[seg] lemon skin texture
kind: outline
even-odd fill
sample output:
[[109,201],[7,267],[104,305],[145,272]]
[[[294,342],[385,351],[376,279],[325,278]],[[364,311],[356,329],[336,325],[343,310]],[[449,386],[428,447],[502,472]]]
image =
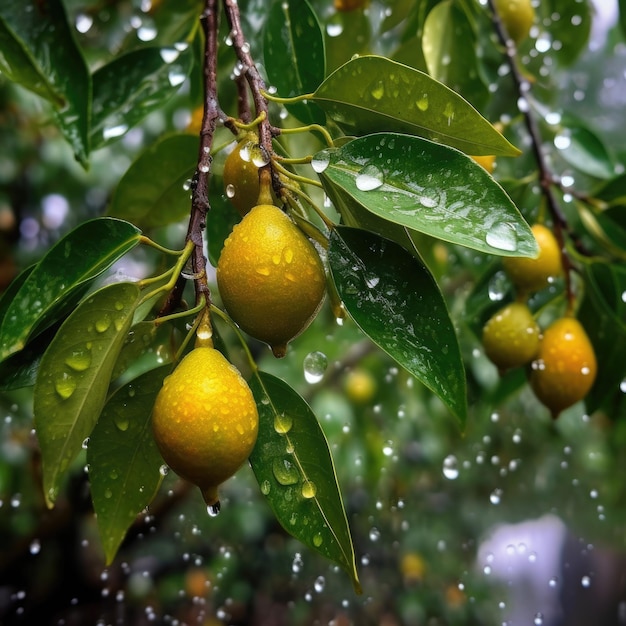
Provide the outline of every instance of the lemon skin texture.
[[559,245],[554,235],[545,225],[536,224],[531,227],[539,248],[539,255],[536,259],[517,257],[504,257],[502,263],[505,271],[519,292],[526,293],[538,291],[544,288],[555,278],[563,274],[563,270]]
[[274,205],[259,205],[250,211],[234,229],[226,240],[218,262],[216,274],[218,287],[224,306],[231,317],[246,333],[270,345],[276,357],[285,356],[287,343],[303,331],[314,318],[322,303],[325,293],[325,274],[323,265],[314,246],[286,215]]
[[217,350],[207,347],[200,347],[191,351],[165,380],[154,405],[152,416],[152,427],[156,443],[166,464],[179,476],[199,486],[208,505],[218,504],[217,487],[234,474],[250,455],[257,439],[259,418],[255,400],[246,382],[236,368]]
[[540,343],[540,329],[527,305],[519,302],[515,302],[506,306],[494,314],[484,326],[482,340],[486,355],[501,371],[527,364],[537,355]]
[[496,9],[509,36],[517,45],[521,43],[528,37],[531,28],[535,19],[535,11],[530,0],[495,0]]
[[254,145],[249,138],[240,141],[227,157],[224,163],[223,178],[224,190],[231,203],[241,216],[245,216],[258,202],[260,190],[259,169],[248,154],[246,159],[242,158],[242,149],[246,155],[247,146]]
[[560,412],[583,399],[592,387],[597,373],[597,363],[594,350],[582,325],[574,317],[564,317],[554,322],[544,332],[537,360],[533,362],[530,377],[530,385],[538,399],[550,410],[553,418],[557,417]]

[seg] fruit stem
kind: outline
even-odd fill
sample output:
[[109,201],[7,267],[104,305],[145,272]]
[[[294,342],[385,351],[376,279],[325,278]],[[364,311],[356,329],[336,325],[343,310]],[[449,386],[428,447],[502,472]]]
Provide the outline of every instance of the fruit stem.
[[[206,303],[203,299],[199,304],[194,307],[193,308],[156,318],[154,321],[155,326],[158,326],[166,322],[201,313],[206,309]],[[196,325],[194,322],[194,328]]]
[[283,167],[280,163],[274,160],[273,165],[276,170],[283,174],[287,177],[293,180],[304,184],[311,185],[315,186],[319,188],[323,188],[322,184],[318,181],[296,174]]
[[281,97],[271,93],[263,88],[261,92],[265,99],[276,103],[283,104],[289,104],[301,102],[310,99],[314,98],[314,93],[304,94],[299,95],[291,97]]
[[332,137],[328,131],[322,126],[317,124],[310,124],[310,125],[298,127],[290,128],[285,128],[281,129],[282,134],[291,134],[316,131],[320,133],[324,138],[329,148],[330,147],[334,147],[334,141]]
[[[189,259],[194,248],[194,244],[190,241],[187,241],[175,265],[168,271],[158,276],[145,279],[139,282],[140,289],[148,285],[159,282],[169,275],[171,276],[167,283],[151,291],[143,297],[141,303],[145,302],[161,292],[168,291],[172,291],[181,277],[181,273],[185,265]],[[166,315],[163,310],[172,310],[172,307],[166,309],[167,302],[158,316]],[[184,276],[182,280],[185,281]]]
[[233,119],[232,122],[234,126],[241,130],[246,131],[252,131],[256,129],[259,125],[267,119],[267,114],[265,111],[261,111],[261,113],[253,120],[251,122],[245,123],[239,120]]
[[167,248],[159,244],[145,235],[141,235],[139,239],[139,243],[147,245],[165,254],[174,256],[178,256],[183,254],[185,250],[184,248],[181,250],[175,250]]
[[[290,186],[283,183],[282,185],[285,190],[287,190],[293,194],[300,196],[303,200],[309,204],[321,219],[326,227],[330,230],[334,229],[335,225],[325,214],[310,197],[299,188]],[[296,209],[299,207],[291,194],[284,194],[283,198],[292,208]]]

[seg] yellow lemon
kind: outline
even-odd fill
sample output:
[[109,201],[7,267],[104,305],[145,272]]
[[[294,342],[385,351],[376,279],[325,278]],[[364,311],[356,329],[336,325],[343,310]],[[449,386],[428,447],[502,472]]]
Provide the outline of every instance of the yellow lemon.
[[259,167],[255,162],[255,154],[260,150],[249,136],[240,141],[227,157],[224,164],[223,179],[225,194],[241,216],[245,216],[258,202],[260,190]]
[[249,456],[256,442],[259,418],[256,403],[250,389],[238,370],[217,350],[207,347],[200,347],[191,351],[165,380],[154,405],[152,416],[152,426],[155,440],[165,462],[181,477],[197,485],[201,490],[205,500],[210,507],[219,507],[217,487],[234,474]]
[[496,9],[509,36],[517,44],[522,43],[528,36],[535,19],[535,11],[530,0],[495,0]]
[[224,306],[234,321],[248,334],[269,344],[277,358],[285,355],[287,343],[307,327],[319,309],[325,295],[325,274],[323,265],[314,246],[283,211],[272,205],[258,205],[252,209],[234,229],[225,242],[217,267],[217,283]]

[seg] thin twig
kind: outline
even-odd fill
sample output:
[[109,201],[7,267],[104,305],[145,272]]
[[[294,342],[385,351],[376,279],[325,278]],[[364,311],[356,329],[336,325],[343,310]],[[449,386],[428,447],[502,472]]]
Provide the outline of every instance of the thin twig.
[[529,102],[530,90],[530,83],[524,76],[518,64],[517,51],[515,44],[506,31],[495,5],[495,0],[487,0],[491,13],[495,31],[504,51],[518,97],[518,101],[525,123],[526,128],[531,140],[532,149],[539,172],[539,183],[555,227],[555,236],[560,247],[565,279],[565,286],[569,309],[573,308],[574,295],[572,289],[570,271],[573,267],[570,260],[565,251],[565,233],[568,229],[567,220],[560,207],[554,189],[555,177],[547,161],[542,145],[542,139],[538,124]]

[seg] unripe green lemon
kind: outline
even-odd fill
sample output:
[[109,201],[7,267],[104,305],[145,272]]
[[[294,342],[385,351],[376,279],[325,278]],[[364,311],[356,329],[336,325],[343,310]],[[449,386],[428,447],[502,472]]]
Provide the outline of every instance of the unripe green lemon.
[[276,356],[285,356],[287,343],[307,327],[319,309],[325,295],[325,275],[324,268],[316,249],[285,213],[274,205],[260,205],[253,208],[234,229],[226,240],[218,262],[216,275],[219,290],[224,306],[234,321],[248,334],[269,344]]
[[530,375],[530,384],[537,397],[551,412],[554,419],[563,410],[583,399],[592,387],[597,373],[597,363],[594,350],[585,330],[578,320],[572,317],[564,317],[551,324],[544,332],[537,358],[533,363]]
[[259,167],[255,162],[255,153],[260,150],[250,138],[245,138],[239,142],[226,158],[224,164],[223,179],[225,194],[239,213],[244,217],[258,202],[260,190],[259,173]]
[[539,224],[534,224],[531,229],[539,247],[539,255],[536,259],[517,257],[505,257],[502,262],[505,271],[518,290],[523,293],[538,291],[546,287],[551,280],[561,275],[563,271],[559,245],[553,233],[546,226]]
[[154,405],[152,416],[152,426],[155,440],[164,460],[178,475],[200,487],[207,505],[216,506],[219,502],[216,488],[234,474],[250,455],[257,439],[259,417],[255,400],[246,382],[236,368],[217,350],[207,347],[200,347],[191,351],[165,380]]
[[523,42],[528,36],[535,19],[535,12],[530,0],[495,0],[496,9],[509,36],[517,44]]
[[490,318],[484,326],[482,340],[486,355],[499,369],[504,370],[520,366],[529,362],[537,355],[540,341],[540,330],[530,310],[526,304],[519,302],[513,302],[500,310]]

